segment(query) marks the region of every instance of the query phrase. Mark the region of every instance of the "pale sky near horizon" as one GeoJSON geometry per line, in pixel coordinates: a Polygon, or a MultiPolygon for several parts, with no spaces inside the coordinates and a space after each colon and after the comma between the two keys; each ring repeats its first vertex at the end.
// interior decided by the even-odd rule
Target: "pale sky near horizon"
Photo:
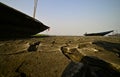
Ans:
{"type": "MultiPolygon", "coordinates": [[[[86,32],[89,33],[106,31],[113,30],[120,33],[120,0],[38,0],[37,8],[36,13],[36,19],[37,19],[43,23],[51,28],[50,31],[45,31],[41,33],[47,34],[54,35],[82,35],[86,32]]],[[[10,6],[30,16],[33,16],[33,14],[34,0],[0,0],[0,2],[1,2],[10,6]]]]}

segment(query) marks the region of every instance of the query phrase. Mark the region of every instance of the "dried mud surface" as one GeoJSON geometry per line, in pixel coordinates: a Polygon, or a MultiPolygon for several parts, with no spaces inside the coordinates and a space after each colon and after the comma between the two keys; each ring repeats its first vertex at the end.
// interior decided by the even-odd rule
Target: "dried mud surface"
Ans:
{"type": "Polygon", "coordinates": [[[0,77],[61,77],[62,74],[65,68],[71,61],[64,55],[63,54],[60,49],[63,46],[67,46],[70,48],[76,48],[84,55],[91,56],[95,56],[111,64],[116,70],[120,71],[120,37],[112,37],[108,36],[102,37],[92,37],[74,36],[50,36],[48,37],[36,37],[30,38],[12,39],[0,39],[0,77]]]}

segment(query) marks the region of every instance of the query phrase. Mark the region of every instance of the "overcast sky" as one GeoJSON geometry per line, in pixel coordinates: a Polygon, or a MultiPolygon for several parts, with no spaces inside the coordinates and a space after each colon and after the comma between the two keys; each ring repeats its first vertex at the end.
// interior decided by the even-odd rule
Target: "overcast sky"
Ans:
{"type": "MultiPolygon", "coordinates": [[[[36,19],[37,19],[43,23],[51,28],[50,31],[46,31],[42,32],[45,34],[56,35],[83,35],[85,32],[90,33],[95,32],[99,32],[111,30],[115,30],[116,32],[120,32],[120,0],[38,0],[38,2],[36,14],[36,19]]],[[[0,2],[1,2],[10,6],[24,13],[25,13],[30,16],[33,16],[33,14],[34,0],[0,0],[0,2]]],[[[0,10],[2,11],[1,8],[0,10]]]]}

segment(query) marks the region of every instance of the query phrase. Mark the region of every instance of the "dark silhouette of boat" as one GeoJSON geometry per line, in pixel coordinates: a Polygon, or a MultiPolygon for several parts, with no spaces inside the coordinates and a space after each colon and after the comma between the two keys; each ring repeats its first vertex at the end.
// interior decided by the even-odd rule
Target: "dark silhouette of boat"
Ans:
{"type": "Polygon", "coordinates": [[[88,34],[86,33],[83,35],[88,36],[103,36],[108,34],[114,31],[112,30],[110,31],[103,32],[95,33],[88,33],[88,34]]]}
{"type": "Polygon", "coordinates": [[[25,37],[29,36],[34,35],[43,31],[49,28],[49,27],[45,25],[36,19],[29,16],[21,12],[6,5],[0,2],[0,11],[1,9],[0,14],[0,37],[25,37]]]}

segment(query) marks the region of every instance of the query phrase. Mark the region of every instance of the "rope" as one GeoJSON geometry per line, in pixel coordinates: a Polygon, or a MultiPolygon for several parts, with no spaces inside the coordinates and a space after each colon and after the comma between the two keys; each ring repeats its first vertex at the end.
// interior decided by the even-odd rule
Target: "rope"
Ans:
{"type": "Polygon", "coordinates": [[[34,7],[33,18],[35,18],[36,11],[38,0],[34,0],[34,7]]]}

